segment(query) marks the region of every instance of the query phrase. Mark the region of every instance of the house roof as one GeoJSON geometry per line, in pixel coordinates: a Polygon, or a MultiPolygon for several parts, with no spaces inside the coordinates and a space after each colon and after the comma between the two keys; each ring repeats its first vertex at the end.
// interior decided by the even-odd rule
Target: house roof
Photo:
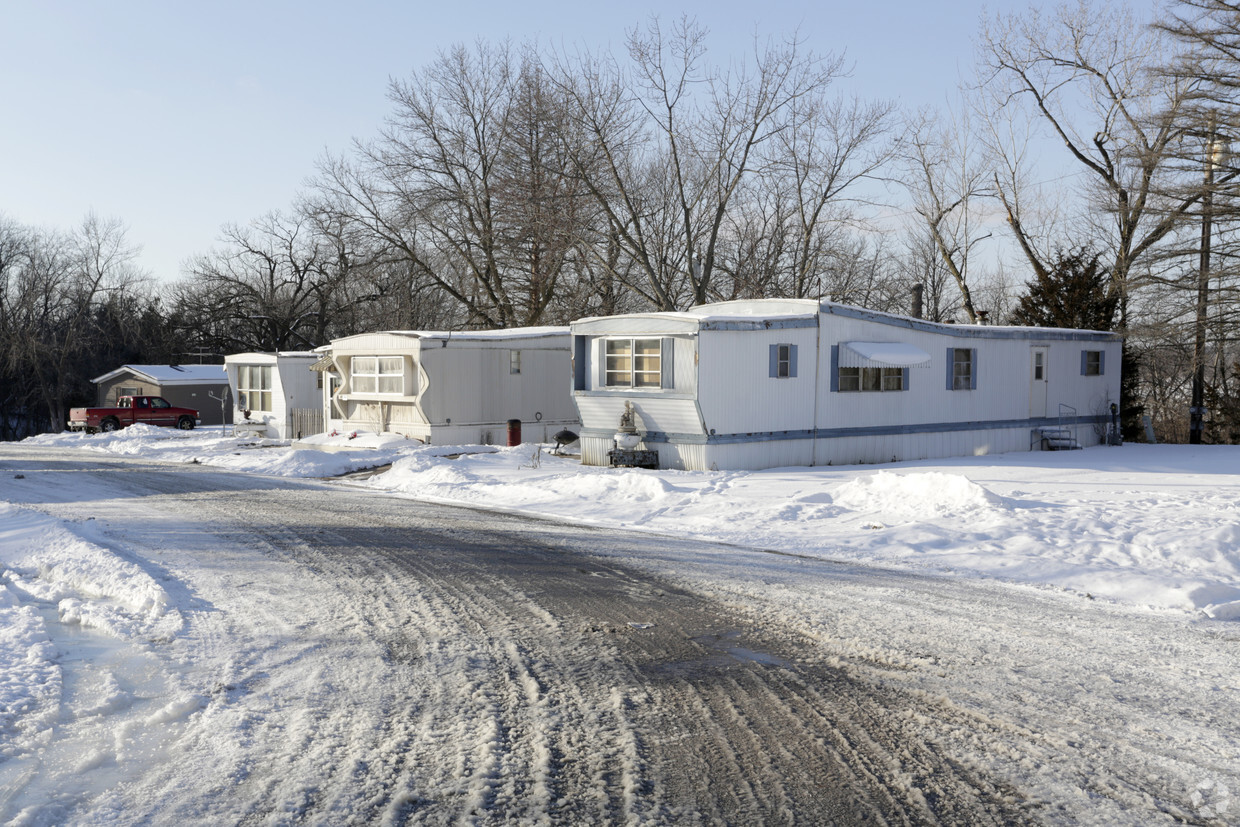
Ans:
{"type": "Polygon", "coordinates": [[[114,370],[89,381],[96,384],[108,381],[128,373],[153,384],[162,386],[203,384],[223,386],[229,384],[223,365],[124,365],[114,370]]]}

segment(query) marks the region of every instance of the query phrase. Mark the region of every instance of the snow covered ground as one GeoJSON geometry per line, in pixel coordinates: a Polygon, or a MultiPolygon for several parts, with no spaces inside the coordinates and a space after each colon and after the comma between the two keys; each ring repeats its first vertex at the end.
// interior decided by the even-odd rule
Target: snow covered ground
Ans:
{"type": "MultiPolygon", "coordinates": [[[[562,521],[715,541],[852,564],[958,579],[991,579],[1115,608],[1118,650],[1125,616],[1169,617],[1230,632],[1240,613],[1240,448],[1132,445],[1055,453],[1029,453],[868,466],[709,473],[588,468],[541,447],[422,446],[375,435],[320,437],[293,445],[239,438],[211,429],[186,432],[137,426],[113,434],[41,436],[23,444],[52,451],[71,448],[178,463],[199,463],[257,475],[297,478],[336,477],[363,469],[383,469],[379,473],[346,477],[339,483],[422,499],[546,516],[562,521]]],[[[87,522],[69,522],[4,501],[0,484],[0,819],[15,824],[53,824],[66,813],[46,806],[5,811],[6,791],[26,787],[30,777],[5,777],[6,758],[35,755],[67,717],[61,699],[65,643],[48,629],[79,628],[84,639],[74,658],[97,658],[100,637],[135,645],[101,654],[112,660],[93,685],[73,693],[77,738],[56,743],[74,755],[44,756],[41,765],[69,768],[50,782],[72,787],[74,778],[134,761],[154,767],[162,760],[142,738],[146,726],[183,726],[211,700],[172,671],[150,664],[146,645],[182,635],[193,592],[209,586],[160,577],[113,547],[87,522]]],[[[1159,675],[1148,704],[1183,704],[1202,710],[1202,730],[1167,734],[1178,762],[1198,745],[1214,770],[1192,794],[1192,815],[1206,823],[1227,823],[1235,816],[1240,740],[1209,722],[1227,718],[1240,685],[1240,668],[1195,654],[1192,670],[1177,661],[1159,675]]],[[[1030,786],[1057,769],[1050,746],[1044,763],[1020,768],[1030,786]]],[[[1117,722],[1137,691],[1131,682],[1102,713],[1117,722]]],[[[747,554],[710,561],[740,583],[747,554]]],[[[795,584],[768,575],[782,599],[793,605],[795,584]]],[[[100,489],[63,494],[99,500],[100,489]]],[[[1076,697],[1065,689],[1046,709],[1076,697]]],[[[666,572],[668,561],[650,559],[650,567],[666,572]]],[[[992,695],[999,677],[982,681],[992,695]]],[[[1003,644],[986,657],[1002,660],[1003,644]]],[[[1188,644],[1176,642],[1169,660],[1188,644]]],[[[1066,811],[1074,821],[1087,809],[1066,811]]],[[[947,691],[927,682],[925,692],[947,691]]]]}
{"type": "Polygon", "coordinates": [[[1063,590],[1138,606],[1203,614],[1218,620],[1240,619],[1240,446],[1129,445],[1068,452],[1036,452],[867,466],[704,472],[625,470],[581,466],[575,458],[551,455],[549,447],[421,446],[390,435],[323,435],[293,444],[233,437],[216,430],[184,432],[140,426],[109,434],[40,436],[24,444],[79,448],[175,462],[196,462],[244,472],[290,477],[330,477],[391,463],[391,468],[356,484],[423,499],[527,513],[595,526],[642,530],[845,561],[959,577],[984,577],[1063,590]]]}

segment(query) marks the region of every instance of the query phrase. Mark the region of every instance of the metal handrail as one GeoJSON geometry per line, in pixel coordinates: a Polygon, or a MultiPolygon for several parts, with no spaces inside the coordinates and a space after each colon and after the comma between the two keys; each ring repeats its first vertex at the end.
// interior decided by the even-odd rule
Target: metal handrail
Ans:
{"type": "Polygon", "coordinates": [[[1073,440],[1077,445],[1081,444],[1078,438],[1078,433],[1079,423],[1076,422],[1078,412],[1076,408],[1061,402],[1059,405],[1059,428],[1064,431],[1064,422],[1063,424],[1065,410],[1069,411],[1073,421],[1071,430],[1073,440]]]}

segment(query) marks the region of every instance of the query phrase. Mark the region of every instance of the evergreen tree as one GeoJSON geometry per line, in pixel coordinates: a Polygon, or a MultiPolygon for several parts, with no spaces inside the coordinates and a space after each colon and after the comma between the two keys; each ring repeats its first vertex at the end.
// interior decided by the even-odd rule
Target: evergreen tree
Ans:
{"type": "Polygon", "coordinates": [[[1028,291],[1020,300],[1008,322],[1015,325],[1108,331],[1112,329],[1119,296],[1108,294],[1108,273],[1099,266],[1099,254],[1093,254],[1084,246],[1072,252],[1057,250],[1054,266],[1027,284],[1028,291]]]}

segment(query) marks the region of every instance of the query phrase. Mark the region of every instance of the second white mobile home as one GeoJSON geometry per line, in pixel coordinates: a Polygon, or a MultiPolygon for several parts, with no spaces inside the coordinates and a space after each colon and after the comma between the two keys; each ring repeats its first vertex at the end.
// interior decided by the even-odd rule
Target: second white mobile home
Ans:
{"type": "Polygon", "coordinates": [[[327,429],[389,432],[435,444],[503,444],[509,420],[520,420],[525,441],[548,441],[558,430],[577,426],[576,410],[572,402],[570,336],[568,327],[534,327],[492,331],[395,331],[363,334],[333,340],[322,355],[332,377],[326,384],[327,429]]]}

